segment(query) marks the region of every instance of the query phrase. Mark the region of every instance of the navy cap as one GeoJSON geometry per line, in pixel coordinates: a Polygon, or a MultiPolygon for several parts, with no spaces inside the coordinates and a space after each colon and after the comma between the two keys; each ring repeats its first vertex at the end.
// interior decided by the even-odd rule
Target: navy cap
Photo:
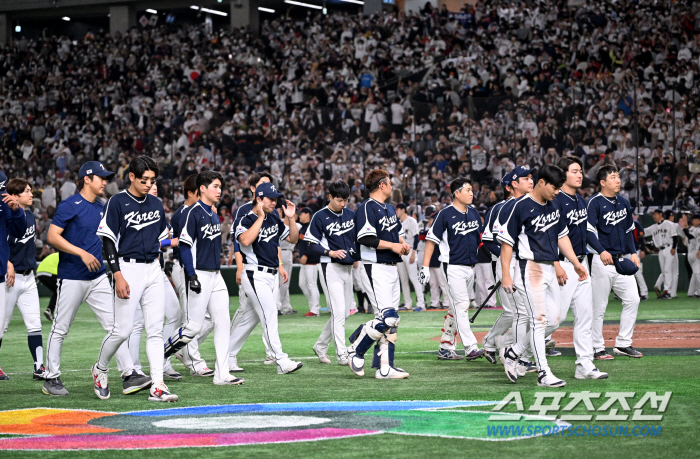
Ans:
{"type": "Polygon", "coordinates": [[[512,183],[512,181],[522,177],[526,177],[529,175],[536,176],[537,172],[537,169],[530,169],[526,167],[522,166],[517,166],[510,172],[505,175],[502,179],[502,186],[504,187],[512,183]]]}
{"type": "Polygon", "coordinates": [[[437,211],[437,209],[434,205],[430,205],[426,207],[424,212],[427,219],[433,216],[434,216],[437,211]]]}
{"type": "Polygon", "coordinates": [[[266,197],[271,199],[275,199],[283,195],[277,191],[275,186],[271,183],[262,183],[256,187],[255,196],[258,197],[266,197]]]}
{"type": "Polygon", "coordinates": [[[96,175],[102,177],[110,177],[115,175],[116,173],[105,170],[104,166],[98,161],[89,161],[82,166],[79,171],[79,179],[89,175],[96,175]]]}
{"type": "Polygon", "coordinates": [[[614,258],[614,262],[616,270],[619,274],[626,275],[634,275],[639,269],[637,265],[632,261],[628,259],[624,258],[614,258]]]}
{"type": "Polygon", "coordinates": [[[0,193],[5,193],[6,191],[7,182],[8,180],[6,175],[4,172],[0,171],[0,193]]]}

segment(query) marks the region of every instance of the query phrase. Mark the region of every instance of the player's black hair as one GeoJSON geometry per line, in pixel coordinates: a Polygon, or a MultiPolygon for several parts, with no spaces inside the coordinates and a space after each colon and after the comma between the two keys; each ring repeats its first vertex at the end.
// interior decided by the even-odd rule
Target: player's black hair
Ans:
{"type": "Polygon", "coordinates": [[[13,178],[7,183],[6,190],[8,194],[18,196],[24,192],[27,186],[33,189],[31,183],[26,180],[22,178],[13,178]]]}
{"type": "Polygon", "coordinates": [[[348,184],[344,181],[334,181],[329,186],[329,194],[334,198],[348,199],[350,194],[350,188],[348,184]]]}
{"type": "Polygon", "coordinates": [[[183,194],[186,200],[189,196],[189,193],[196,195],[198,194],[198,188],[196,183],[197,181],[197,174],[191,174],[183,183],[183,194]]]}
{"type": "Polygon", "coordinates": [[[381,183],[385,180],[389,181],[390,177],[389,172],[379,169],[375,169],[368,173],[365,180],[365,187],[369,193],[373,192],[378,189],[381,183]]]}
{"type": "Polygon", "coordinates": [[[664,214],[664,213],[662,209],[658,209],[658,208],[654,210],[653,213],[654,214],[658,213],[662,215],[663,218],[664,214]]]}
{"type": "Polygon", "coordinates": [[[453,196],[455,192],[461,188],[466,184],[472,185],[472,181],[469,179],[465,177],[459,177],[457,178],[451,182],[450,187],[450,191],[453,196]]]}
{"type": "Polygon", "coordinates": [[[145,171],[151,171],[155,173],[155,177],[159,177],[159,168],[156,162],[150,157],[143,155],[135,158],[130,162],[128,172],[134,174],[135,178],[141,178],[145,171]]]}
{"type": "Polygon", "coordinates": [[[573,164],[578,164],[583,172],[583,164],[581,160],[577,157],[573,156],[564,156],[558,161],[557,166],[562,169],[565,173],[568,172],[569,167],[573,164]]]}
{"type": "Polygon", "coordinates": [[[266,177],[269,179],[270,183],[273,183],[273,176],[269,173],[265,171],[264,172],[260,172],[253,174],[249,176],[248,183],[250,187],[256,187],[257,183],[262,179],[260,178],[266,177]]]}
{"type": "Polygon", "coordinates": [[[556,188],[560,188],[564,183],[566,179],[565,172],[560,168],[556,166],[548,164],[544,166],[540,169],[538,173],[537,180],[544,180],[544,184],[552,184],[556,188]]]}
{"type": "Polygon", "coordinates": [[[614,173],[619,173],[618,169],[613,165],[606,165],[601,167],[598,171],[596,175],[596,179],[598,182],[606,180],[608,176],[614,173]]]}
{"type": "Polygon", "coordinates": [[[206,189],[214,180],[218,179],[223,186],[223,177],[220,173],[212,171],[205,171],[198,174],[196,180],[196,184],[198,196],[200,193],[201,186],[204,186],[206,189]]]}
{"type": "Polygon", "coordinates": [[[401,202],[397,204],[396,203],[395,209],[401,209],[405,211],[407,211],[407,207],[405,203],[401,202]]]}

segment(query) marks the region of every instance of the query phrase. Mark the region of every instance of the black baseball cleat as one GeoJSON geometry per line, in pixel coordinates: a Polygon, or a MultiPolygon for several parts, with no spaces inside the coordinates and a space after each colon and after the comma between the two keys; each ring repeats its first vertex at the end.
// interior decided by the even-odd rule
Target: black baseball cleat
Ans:
{"type": "Polygon", "coordinates": [[[484,351],[484,356],[489,363],[493,364],[497,364],[498,360],[498,355],[496,351],[484,351]]]}
{"type": "Polygon", "coordinates": [[[33,373],[33,380],[40,380],[42,381],[46,379],[45,376],[46,373],[45,366],[42,364],[39,368],[35,369],[33,373]]]}
{"type": "Polygon", "coordinates": [[[594,355],[594,360],[613,360],[614,358],[612,355],[608,354],[606,350],[601,350],[603,351],[595,352],[594,355]]]}
{"type": "Polygon", "coordinates": [[[640,358],[644,355],[643,354],[635,349],[631,346],[629,346],[624,348],[620,347],[616,347],[612,350],[615,355],[626,356],[633,358],[640,358]]]}

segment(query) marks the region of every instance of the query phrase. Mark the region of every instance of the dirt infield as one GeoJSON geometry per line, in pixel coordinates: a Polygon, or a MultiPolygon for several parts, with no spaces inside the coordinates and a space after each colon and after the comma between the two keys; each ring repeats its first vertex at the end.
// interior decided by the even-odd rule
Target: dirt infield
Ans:
{"type": "MultiPolygon", "coordinates": [[[[689,348],[700,349],[700,323],[668,323],[664,324],[637,324],[634,331],[633,344],[636,348],[689,348]]],[[[557,347],[573,347],[573,327],[562,327],[553,334],[557,347]]],[[[605,325],[603,332],[606,346],[612,347],[619,330],[619,325],[605,325]]],[[[480,344],[487,332],[475,332],[476,339],[480,344]]],[[[440,341],[440,336],[431,339],[440,341]]]]}

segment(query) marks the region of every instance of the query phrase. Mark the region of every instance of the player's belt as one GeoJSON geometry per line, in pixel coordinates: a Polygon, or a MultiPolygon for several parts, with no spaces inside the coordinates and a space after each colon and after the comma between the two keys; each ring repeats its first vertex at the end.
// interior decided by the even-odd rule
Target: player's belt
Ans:
{"type": "Polygon", "coordinates": [[[33,269],[28,269],[26,270],[20,271],[16,271],[16,274],[18,274],[26,276],[32,273],[33,273],[33,269]]]}
{"type": "Polygon", "coordinates": [[[658,249],[660,250],[664,250],[669,247],[668,244],[667,246],[663,246],[658,249]]]}
{"type": "Polygon", "coordinates": [[[127,263],[148,264],[149,264],[157,260],[157,259],[148,260],[144,259],[138,259],[126,257],[122,257],[121,260],[127,263]]]}
{"type": "Polygon", "coordinates": [[[392,266],[396,266],[399,264],[396,262],[374,262],[372,263],[378,264],[392,266]]]}
{"type": "MultiPolygon", "coordinates": [[[[586,255],[577,255],[576,257],[580,263],[581,262],[582,262],[586,255]]],[[[562,261],[566,261],[568,260],[565,256],[560,254],[559,256],[559,260],[562,261]]]]}
{"type": "Polygon", "coordinates": [[[278,273],[278,269],[276,268],[267,267],[263,266],[259,266],[255,267],[255,270],[268,273],[275,275],[278,273]]]}

